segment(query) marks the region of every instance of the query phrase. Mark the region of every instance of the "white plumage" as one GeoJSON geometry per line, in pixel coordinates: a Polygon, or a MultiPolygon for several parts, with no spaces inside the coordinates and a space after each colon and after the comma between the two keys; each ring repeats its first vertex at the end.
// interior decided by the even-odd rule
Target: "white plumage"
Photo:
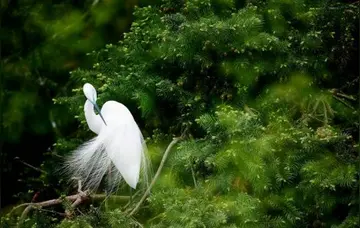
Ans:
{"type": "Polygon", "coordinates": [[[109,190],[113,192],[123,179],[131,188],[136,189],[141,173],[143,174],[144,181],[148,184],[148,177],[150,170],[150,161],[147,152],[146,144],[143,138],[142,134],[131,113],[123,104],[115,101],[107,101],[100,111],[96,103],[97,96],[95,88],[91,84],[86,83],[83,88],[84,93],[87,99],[84,107],[85,117],[89,127],[97,136],[80,146],[66,161],[66,171],[73,176],[81,179],[84,187],[91,190],[96,190],[105,176],[109,190]],[[99,116],[94,112],[94,108],[98,110],[99,116]]]}

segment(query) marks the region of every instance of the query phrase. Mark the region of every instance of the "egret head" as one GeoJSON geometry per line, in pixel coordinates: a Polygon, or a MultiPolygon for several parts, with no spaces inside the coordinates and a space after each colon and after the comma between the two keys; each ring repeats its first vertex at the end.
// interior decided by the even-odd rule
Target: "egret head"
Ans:
{"type": "Polygon", "coordinates": [[[83,91],[86,98],[93,103],[96,103],[97,97],[97,93],[94,87],[89,83],[85,83],[83,87],[83,91]]]}
{"type": "Polygon", "coordinates": [[[89,83],[85,83],[83,87],[83,91],[86,98],[93,104],[95,108],[98,112],[100,116],[105,124],[106,126],[106,123],[96,102],[97,98],[97,93],[95,88],[89,83]]]}

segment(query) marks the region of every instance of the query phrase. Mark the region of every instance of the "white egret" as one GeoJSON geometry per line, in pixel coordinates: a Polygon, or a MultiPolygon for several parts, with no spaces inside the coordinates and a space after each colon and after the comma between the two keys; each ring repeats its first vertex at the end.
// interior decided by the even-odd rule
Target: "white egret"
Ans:
{"type": "Polygon", "coordinates": [[[85,116],[88,126],[97,136],[82,145],[66,160],[65,170],[73,176],[80,178],[84,187],[90,190],[96,190],[105,176],[107,184],[111,192],[118,186],[123,179],[131,188],[136,189],[141,173],[145,183],[147,184],[150,172],[150,161],[147,152],[147,148],[141,132],[130,111],[121,103],[114,101],[107,101],[100,110],[96,102],[97,98],[97,93],[94,87],[87,82],[83,87],[84,94],[87,99],[84,106],[84,110],[85,116]],[[94,107],[99,114],[95,114],[94,107]]]}

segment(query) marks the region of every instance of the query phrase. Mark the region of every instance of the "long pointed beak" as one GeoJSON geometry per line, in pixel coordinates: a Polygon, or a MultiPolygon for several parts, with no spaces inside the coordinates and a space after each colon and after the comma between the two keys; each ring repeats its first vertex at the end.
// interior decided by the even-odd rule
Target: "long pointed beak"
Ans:
{"type": "Polygon", "coordinates": [[[107,125],[101,113],[100,109],[96,103],[95,101],[93,104],[95,108],[98,112],[105,125],[107,125]]]}

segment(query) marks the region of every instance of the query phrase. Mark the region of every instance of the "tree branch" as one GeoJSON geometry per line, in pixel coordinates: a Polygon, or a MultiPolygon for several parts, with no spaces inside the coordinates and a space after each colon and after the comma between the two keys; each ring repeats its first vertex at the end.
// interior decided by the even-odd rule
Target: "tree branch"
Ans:
{"type": "MultiPolygon", "coordinates": [[[[80,180],[78,180],[78,193],[76,194],[60,198],[34,203],[25,203],[17,206],[13,208],[9,214],[11,214],[17,209],[22,207],[26,207],[22,213],[20,218],[20,222],[24,220],[27,215],[32,209],[52,206],[60,204],[66,200],[72,202],[71,209],[73,209],[85,201],[92,199],[95,200],[102,200],[109,196],[105,194],[98,194],[90,195],[90,191],[81,191],[82,185],[80,180]]],[[[141,205],[149,194],[153,186],[159,177],[161,172],[169,153],[174,145],[184,138],[187,129],[185,129],[181,136],[173,139],[168,146],[164,153],[163,157],[156,173],[152,181],[140,200],[135,207],[129,214],[130,217],[136,212],[137,212],[141,205]]],[[[109,197],[124,201],[129,200],[130,196],[118,196],[114,195],[109,197]]],[[[72,213],[70,210],[66,210],[64,214],[62,213],[58,213],[68,217],[72,215],[72,213]]]]}
{"type": "Polygon", "coordinates": [[[140,200],[135,207],[130,213],[129,216],[131,216],[139,209],[141,205],[149,194],[153,186],[160,175],[162,169],[164,165],[168,155],[172,148],[177,142],[183,138],[183,134],[182,136],[178,138],[174,138],[168,146],[164,154],[160,164],[156,173],[152,181],[147,189],[140,200]]]}
{"type": "Polygon", "coordinates": [[[26,161],[22,161],[19,157],[15,157],[14,160],[19,162],[30,168],[39,172],[44,173],[46,174],[47,172],[30,164],[25,162],[26,161]]]}
{"type": "MultiPolygon", "coordinates": [[[[18,206],[13,209],[10,213],[10,214],[17,209],[21,207],[26,206],[26,207],[22,213],[20,218],[20,222],[24,220],[29,212],[34,208],[39,208],[46,207],[50,206],[57,205],[63,202],[64,200],[75,201],[78,199],[82,199],[82,201],[83,201],[87,200],[85,198],[81,198],[81,193],[78,193],[78,194],[67,196],[64,198],[54,199],[36,203],[25,203],[18,206]]],[[[64,213],[67,215],[68,215],[66,212],[64,213]]]]}
{"type": "MultiPolygon", "coordinates": [[[[27,215],[32,209],[37,208],[41,209],[43,207],[47,207],[56,205],[60,204],[65,201],[72,201],[71,208],[72,209],[76,207],[86,201],[91,199],[96,200],[101,200],[106,198],[108,196],[105,194],[98,194],[90,195],[89,191],[82,191],[81,189],[82,185],[80,179],[78,182],[78,193],[73,195],[68,196],[56,199],[49,200],[35,203],[26,203],[19,205],[12,209],[10,213],[8,214],[12,214],[16,209],[27,206],[26,207],[22,213],[20,218],[20,222],[21,222],[25,219],[27,215]]],[[[129,196],[111,196],[111,198],[115,198],[116,199],[125,201],[129,200],[129,196]]],[[[66,216],[69,217],[73,214],[70,210],[66,210],[64,214],[62,214],[66,216]]]]}

